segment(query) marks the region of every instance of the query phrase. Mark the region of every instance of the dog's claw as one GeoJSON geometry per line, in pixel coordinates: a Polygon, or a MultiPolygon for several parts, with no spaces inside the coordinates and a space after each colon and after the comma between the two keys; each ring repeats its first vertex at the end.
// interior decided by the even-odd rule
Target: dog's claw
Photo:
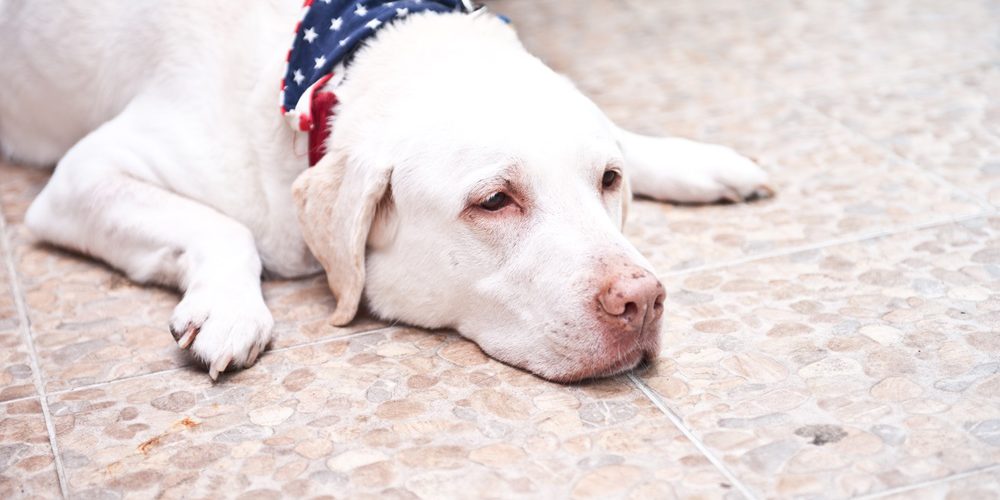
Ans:
{"type": "Polygon", "coordinates": [[[769,199],[775,196],[775,192],[770,186],[766,185],[760,185],[747,195],[746,201],[753,201],[769,199]]]}
{"type": "Polygon", "coordinates": [[[196,338],[200,328],[194,325],[189,325],[183,334],[178,337],[178,334],[171,330],[181,350],[186,350],[191,346],[196,338]]]}
{"type": "Polygon", "coordinates": [[[255,344],[252,349],[247,359],[247,366],[253,365],[256,361],[260,353],[260,344],[255,344]]]}
{"type": "Polygon", "coordinates": [[[745,200],[740,193],[736,189],[729,187],[725,187],[720,197],[724,203],[739,203],[745,200]]]}
{"type": "Polygon", "coordinates": [[[218,378],[219,373],[224,372],[228,367],[232,360],[232,354],[227,354],[215,361],[211,366],[209,370],[209,377],[215,382],[218,378]]]}

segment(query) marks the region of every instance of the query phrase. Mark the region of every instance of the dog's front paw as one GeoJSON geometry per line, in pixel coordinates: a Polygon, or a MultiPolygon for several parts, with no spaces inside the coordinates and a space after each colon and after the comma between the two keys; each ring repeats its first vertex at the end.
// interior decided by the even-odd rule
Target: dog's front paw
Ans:
{"type": "Polygon", "coordinates": [[[768,185],[768,174],[752,160],[727,147],[676,138],[659,139],[645,138],[630,144],[632,153],[628,160],[636,163],[633,187],[636,193],[664,201],[699,204],[723,201],[739,202],[771,197],[774,193],[768,185]]]}
{"type": "Polygon", "coordinates": [[[736,203],[771,197],[774,193],[768,185],[768,174],[752,160],[727,147],[715,145],[699,145],[697,153],[684,158],[683,169],[672,200],[689,203],[711,203],[721,201],[736,203]]]}
{"type": "Polygon", "coordinates": [[[741,202],[770,197],[775,194],[768,184],[768,174],[754,161],[725,146],[706,145],[694,160],[696,169],[705,175],[698,181],[708,188],[697,202],[713,202],[718,201],[741,202]]]}
{"type": "Polygon", "coordinates": [[[252,365],[270,341],[274,323],[273,318],[258,291],[250,292],[229,290],[203,289],[188,291],[175,309],[170,322],[170,330],[181,349],[189,349],[192,354],[209,366],[209,375],[214,381],[220,373],[231,367],[241,368],[252,365]]]}

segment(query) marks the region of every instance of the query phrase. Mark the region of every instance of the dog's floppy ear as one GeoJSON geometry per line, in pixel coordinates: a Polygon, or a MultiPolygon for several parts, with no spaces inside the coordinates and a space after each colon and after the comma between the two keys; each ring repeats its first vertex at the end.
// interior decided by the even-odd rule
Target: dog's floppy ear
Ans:
{"type": "Polygon", "coordinates": [[[327,154],[314,166],[303,172],[293,184],[293,193],[305,242],[326,271],[328,284],[336,299],[336,308],[330,321],[340,327],[353,320],[359,306],[365,282],[365,258],[366,242],[379,202],[387,192],[392,168],[370,168],[358,164],[342,152],[333,151],[327,154]]]}

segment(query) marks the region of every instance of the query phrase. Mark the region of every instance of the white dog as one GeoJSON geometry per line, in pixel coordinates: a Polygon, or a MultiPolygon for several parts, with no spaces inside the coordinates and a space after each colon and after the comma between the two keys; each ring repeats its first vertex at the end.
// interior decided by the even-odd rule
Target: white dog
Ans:
{"type": "MultiPolygon", "coordinates": [[[[261,271],[290,278],[325,270],[338,303],[332,321],[337,325],[351,322],[364,295],[376,315],[428,328],[453,328],[474,341],[488,354],[552,380],[569,381],[626,371],[657,350],[664,292],[649,264],[621,234],[632,192],[660,200],[698,203],[751,198],[765,192],[766,173],[749,160],[724,147],[671,138],[641,137],[617,128],[571,84],[525,51],[511,26],[484,12],[410,12],[400,8],[397,21],[379,23],[346,65],[346,73],[321,85],[336,96],[331,134],[319,165],[307,169],[307,134],[293,129],[278,108],[280,80],[294,71],[285,61],[304,9],[293,0],[135,2],[126,0],[0,0],[0,150],[20,163],[57,164],[51,179],[27,212],[26,224],[39,238],[100,258],[138,282],[166,284],[184,291],[169,325],[180,345],[208,364],[212,378],[229,367],[250,366],[270,341],[273,321],[260,290],[261,271]]],[[[354,0],[351,14],[406,2],[354,0]]]]}

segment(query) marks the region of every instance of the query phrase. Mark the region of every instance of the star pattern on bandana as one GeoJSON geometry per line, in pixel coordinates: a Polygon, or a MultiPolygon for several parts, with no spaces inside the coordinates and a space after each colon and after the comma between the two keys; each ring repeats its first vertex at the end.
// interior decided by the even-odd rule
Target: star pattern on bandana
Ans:
{"type": "MultiPolygon", "coordinates": [[[[423,12],[463,12],[462,0],[306,0],[303,6],[301,20],[296,27],[295,39],[287,58],[288,66],[282,83],[281,110],[284,115],[296,111],[309,113],[300,104],[300,100],[311,97],[317,83],[327,78],[338,64],[346,62],[357,48],[383,26],[407,16],[423,12]]],[[[296,123],[298,128],[311,125],[311,120],[293,119],[290,123],[296,123]]]]}

